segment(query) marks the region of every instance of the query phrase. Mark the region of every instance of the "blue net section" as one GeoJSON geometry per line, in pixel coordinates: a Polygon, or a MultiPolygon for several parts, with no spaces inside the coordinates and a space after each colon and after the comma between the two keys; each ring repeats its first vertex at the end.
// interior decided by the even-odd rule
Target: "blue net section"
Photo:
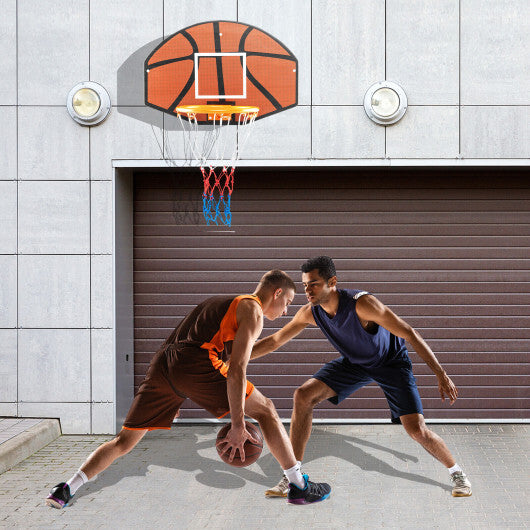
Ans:
{"type": "Polygon", "coordinates": [[[211,167],[207,168],[201,167],[204,185],[203,196],[203,215],[208,225],[222,225],[231,226],[231,218],[230,203],[234,182],[234,167],[228,168],[227,167],[217,168],[211,167]],[[216,168],[218,172],[216,175],[216,168]]]}

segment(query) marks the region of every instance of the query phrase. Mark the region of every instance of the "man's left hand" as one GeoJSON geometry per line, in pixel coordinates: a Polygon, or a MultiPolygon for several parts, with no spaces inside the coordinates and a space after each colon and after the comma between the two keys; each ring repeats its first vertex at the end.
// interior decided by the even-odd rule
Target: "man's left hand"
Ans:
{"type": "Polygon", "coordinates": [[[438,376],[438,386],[442,401],[444,401],[446,397],[450,400],[450,405],[453,405],[456,400],[458,396],[458,391],[456,387],[452,381],[445,372],[438,376]]]}

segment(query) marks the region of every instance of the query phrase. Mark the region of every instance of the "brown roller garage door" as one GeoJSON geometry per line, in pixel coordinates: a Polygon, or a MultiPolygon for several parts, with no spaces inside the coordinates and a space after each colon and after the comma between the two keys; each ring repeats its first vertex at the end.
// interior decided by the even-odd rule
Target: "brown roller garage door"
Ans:
{"type": "MultiPolygon", "coordinates": [[[[453,408],[440,402],[435,377],[413,351],[411,354],[427,418],[529,418],[528,349],[530,334],[530,229],[530,188],[521,168],[347,168],[269,168],[265,170],[238,168],[233,199],[233,232],[203,227],[200,199],[201,183],[197,169],[135,173],[134,226],[135,387],[140,383],[152,354],[181,317],[208,295],[251,293],[262,272],[280,266],[300,282],[299,264],[308,257],[327,253],[335,259],[341,285],[369,290],[421,332],[457,385],[461,396],[453,408]]],[[[325,362],[338,356],[317,328],[308,329],[278,352],[249,364],[249,377],[275,403],[282,417],[290,417],[293,391],[325,362]]],[[[389,413],[382,392],[372,384],[336,407],[326,402],[317,407],[316,418],[389,418],[389,413]]],[[[284,325],[305,300],[300,288],[288,317],[266,324],[264,335],[284,325]]],[[[187,418],[210,417],[188,400],[181,416],[187,418]]]]}

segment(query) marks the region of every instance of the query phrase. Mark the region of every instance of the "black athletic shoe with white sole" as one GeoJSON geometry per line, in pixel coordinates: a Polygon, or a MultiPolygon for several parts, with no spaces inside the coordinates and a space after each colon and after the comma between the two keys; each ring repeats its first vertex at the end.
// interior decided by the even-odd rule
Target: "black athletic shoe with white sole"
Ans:
{"type": "Polygon", "coordinates": [[[70,493],[70,488],[68,484],[63,482],[55,486],[50,492],[45,502],[46,505],[54,508],[61,509],[67,506],[70,501],[73,497],[70,493]]]}
{"type": "Polygon", "coordinates": [[[287,497],[287,502],[293,504],[308,504],[325,500],[330,496],[331,488],[328,483],[314,483],[309,481],[307,473],[303,475],[305,484],[305,488],[301,488],[292,483],[289,484],[289,491],[287,497]]]}

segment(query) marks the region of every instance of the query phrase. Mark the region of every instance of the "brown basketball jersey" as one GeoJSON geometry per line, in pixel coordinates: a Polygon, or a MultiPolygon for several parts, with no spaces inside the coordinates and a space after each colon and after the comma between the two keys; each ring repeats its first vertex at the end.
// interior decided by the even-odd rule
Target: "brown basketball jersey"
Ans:
{"type": "Polygon", "coordinates": [[[242,295],[238,296],[218,296],[207,299],[201,303],[187,315],[166,341],[166,345],[174,344],[177,349],[184,347],[197,347],[222,354],[221,358],[225,359],[230,352],[233,339],[238,328],[236,313],[239,302],[244,299],[253,299],[261,305],[259,298],[253,295],[242,295]]]}
{"type": "MultiPolygon", "coordinates": [[[[236,313],[239,302],[244,299],[252,299],[261,305],[261,301],[254,295],[212,297],[202,302],[187,316],[171,334],[152,360],[145,379],[140,386],[124,424],[124,429],[168,429],[181,405],[187,397],[219,418],[228,414],[230,407],[227,392],[227,382],[228,366],[225,362],[230,355],[232,343],[238,328],[236,313]]],[[[245,393],[247,397],[253,392],[254,385],[247,380],[245,393]]]]}

